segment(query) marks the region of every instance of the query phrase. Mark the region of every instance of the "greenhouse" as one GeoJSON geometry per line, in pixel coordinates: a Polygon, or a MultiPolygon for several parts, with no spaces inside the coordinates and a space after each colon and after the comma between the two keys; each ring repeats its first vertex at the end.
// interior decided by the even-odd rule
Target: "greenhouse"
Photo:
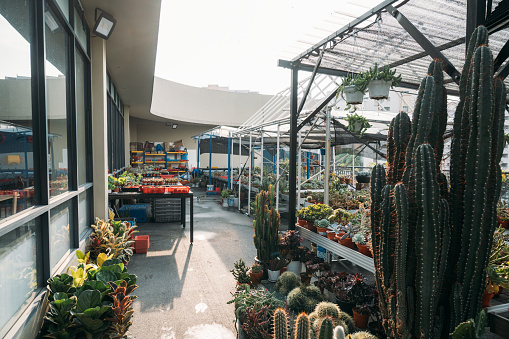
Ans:
{"type": "Polygon", "coordinates": [[[4,0],[0,4],[0,108],[0,338],[276,339],[477,338],[509,338],[509,104],[509,0],[388,0],[304,2],[188,2],[117,0],[4,0]]]}

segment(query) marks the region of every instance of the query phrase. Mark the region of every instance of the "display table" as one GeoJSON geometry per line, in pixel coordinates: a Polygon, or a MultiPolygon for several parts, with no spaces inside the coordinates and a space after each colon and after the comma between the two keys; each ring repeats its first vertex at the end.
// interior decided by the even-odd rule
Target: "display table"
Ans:
{"type": "Polygon", "coordinates": [[[151,193],[129,192],[113,192],[108,194],[108,200],[111,202],[119,200],[142,199],[159,199],[165,198],[181,199],[181,221],[184,228],[185,228],[186,216],[186,198],[189,198],[190,202],[190,242],[193,243],[193,194],[191,190],[187,193],[151,193]]]}

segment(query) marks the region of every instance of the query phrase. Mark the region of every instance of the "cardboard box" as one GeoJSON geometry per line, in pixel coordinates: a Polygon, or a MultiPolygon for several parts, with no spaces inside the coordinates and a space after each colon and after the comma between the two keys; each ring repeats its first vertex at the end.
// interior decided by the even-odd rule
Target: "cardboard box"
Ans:
{"type": "Polygon", "coordinates": [[[164,142],[164,151],[167,152],[171,152],[171,150],[175,147],[173,143],[171,142],[164,142]]]}
{"type": "Polygon", "coordinates": [[[179,147],[183,147],[184,145],[183,141],[181,140],[176,141],[174,142],[174,146],[177,148],[179,147]]]}
{"type": "Polygon", "coordinates": [[[130,151],[143,151],[143,147],[144,145],[143,143],[135,142],[130,142],[130,151]]]}

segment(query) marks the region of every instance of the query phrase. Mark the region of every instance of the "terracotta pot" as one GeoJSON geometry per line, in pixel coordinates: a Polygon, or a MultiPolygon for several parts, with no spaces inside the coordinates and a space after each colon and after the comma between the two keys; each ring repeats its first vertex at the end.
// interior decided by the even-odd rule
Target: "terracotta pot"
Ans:
{"type": "Polygon", "coordinates": [[[314,226],[314,221],[312,222],[308,221],[307,224],[308,227],[307,228],[311,231],[317,233],[317,228],[318,227],[314,226]]]}
{"type": "Polygon", "coordinates": [[[327,228],[317,227],[316,226],[317,230],[317,234],[321,235],[325,237],[327,236],[327,230],[328,230],[327,228]]]}
{"type": "Polygon", "coordinates": [[[304,227],[306,227],[307,223],[306,220],[300,219],[299,217],[298,221],[298,225],[304,227]]]}
{"type": "Polygon", "coordinates": [[[349,248],[354,249],[355,246],[352,240],[352,238],[348,238],[348,237],[343,240],[339,240],[339,243],[344,246],[349,248]]]}
{"type": "Polygon", "coordinates": [[[361,329],[366,329],[368,324],[369,314],[362,314],[357,312],[359,309],[356,307],[355,307],[352,309],[354,318],[355,326],[361,329]]]}
{"type": "Polygon", "coordinates": [[[490,293],[484,292],[482,298],[482,303],[481,307],[483,308],[491,306],[490,305],[491,300],[494,294],[495,293],[490,293]]]}
{"type": "Polygon", "coordinates": [[[370,249],[368,245],[362,244],[357,244],[358,251],[362,254],[368,256],[368,257],[372,257],[372,254],[370,253],[370,249]]]}
{"type": "Polygon", "coordinates": [[[326,234],[327,234],[327,238],[331,240],[335,241],[335,239],[336,233],[333,231],[327,231],[326,234]]]}
{"type": "Polygon", "coordinates": [[[315,155],[310,155],[310,159],[314,159],[315,157],[315,155]]]}
{"type": "Polygon", "coordinates": [[[352,183],[352,179],[350,178],[345,178],[345,183],[349,185],[352,183]]]}
{"type": "Polygon", "coordinates": [[[119,192],[119,188],[117,187],[112,191],[117,192],[119,192]]]}
{"type": "Polygon", "coordinates": [[[256,273],[254,273],[250,272],[250,275],[252,283],[253,284],[257,285],[260,284],[263,276],[263,270],[262,272],[256,273]]]}
{"type": "Polygon", "coordinates": [[[341,233],[337,233],[335,236],[336,243],[337,241],[339,244],[341,237],[346,233],[344,232],[339,232],[341,233]]]}

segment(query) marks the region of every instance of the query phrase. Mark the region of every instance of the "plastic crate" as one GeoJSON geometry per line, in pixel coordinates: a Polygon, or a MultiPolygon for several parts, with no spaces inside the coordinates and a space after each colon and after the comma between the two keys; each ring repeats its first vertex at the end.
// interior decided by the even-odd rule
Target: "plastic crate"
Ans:
{"type": "Polygon", "coordinates": [[[171,186],[170,188],[170,192],[173,193],[189,193],[190,187],[188,186],[171,186]]]}
{"type": "Polygon", "coordinates": [[[126,205],[122,206],[119,210],[119,214],[123,214],[125,216],[136,218],[137,222],[147,222],[146,210],[148,206],[147,204],[138,204],[136,205],[126,205]]]}

